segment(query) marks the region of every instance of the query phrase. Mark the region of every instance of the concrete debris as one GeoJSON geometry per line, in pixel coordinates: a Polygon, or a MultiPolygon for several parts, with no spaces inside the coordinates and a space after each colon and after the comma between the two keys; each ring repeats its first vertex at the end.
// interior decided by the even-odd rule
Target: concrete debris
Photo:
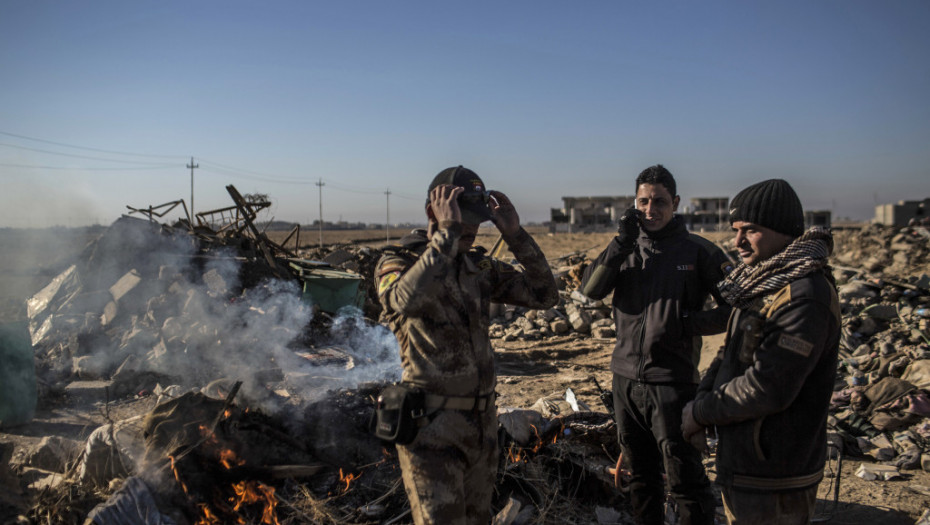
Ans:
{"type": "Polygon", "coordinates": [[[886,465],[872,464],[861,464],[856,472],[856,476],[868,481],[878,480],[887,481],[894,479],[898,479],[902,476],[895,467],[886,465]]]}
{"type": "Polygon", "coordinates": [[[23,464],[29,466],[55,472],[63,473],[69,465],[79,456],[81,444],[77,441],[57,436],[46,436],[36,445],[27,450],[23,459],[23,464]]]}

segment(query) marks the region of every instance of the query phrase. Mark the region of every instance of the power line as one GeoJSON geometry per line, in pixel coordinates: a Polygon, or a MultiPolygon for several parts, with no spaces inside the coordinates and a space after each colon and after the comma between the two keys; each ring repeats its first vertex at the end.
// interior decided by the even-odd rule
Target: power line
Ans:
{"type": "Polygon", "coordinates": [[[80,171],[117,171],[160,170],[177,168],[175,164],[167,164],[159,166],[139,167],[70,167],[54,166],[34,165],[22,164],[0,163],[0,166],[6,167],[29,168],[51,170],[80,171]]]}
{"type": "Polygon", "coordinates": [[[257,175],[245,173],[239,173],[226,169],[218,169],[212,168],[210,164],[202,160],[200,163],[204,165],[202,169],[206,172],[218,174],[242,179],[253,180],[283,184],[292,184],[307,185],[314,184],[313,182],[308,180],[300,181],[298,180],[282,179],[257,175]]]}
{"type": "MultiPolygon", "coordinates": [[[[204,171],[238,178],[256,180],[281,184],[289,184],[306,185],[313,184],[322,187],[322,178],[316,183],[310,180],[295,178],[276,177],[261,173],[225,165],[201,159],[200,163],[204,166],[204,171]]],[[[70,148],[111,154],[170,159],[187,158],[180,155],[163,155],[134,153],[81,146],[21,135],[0,130],[0,135],[7,136],[70,148]]],[[[135,164],[151,164],[150,167],[138,166],[119,168],[73,167],[16,164],[10,163],[0,163],[4,167],[29,168],[55,170],[77,170],[98,171],[121,170],[146,170],[175,168],[175,164],[158,164],[135,161],[135,164]]],[[[4,146],[63,156],[110,162],[132,163],[134,161],[84,156],[9,144],[0,144],[4,146]]],[[[337,190],[350,193],[372,195],[382,191],[373,189],[332,182],[327,182],[331,187],[337,190]]],[[[391,191],[396,197],[407,200],[421,200],[421,197],[399,192],[391,191]]]]}
{"type": "Polygon", "coordinates": [[[393,194],[398,197],[408,200],[421,200],[425,201],[426,198],[421,196],[413,196],[415,195],[394,192],[391,194],[393,194]]]}
{"type": "Polygon", "coordinates": [[[168,164],[151,162],[147,162],[132,160],[108,159],[104,158],[73,154],[52,151],[4,143],[0,143],[0,146],[37,152],[68,157],[102,161],[132,164],[145,164],[163,166],[168,166],[168,164]]]}
{"type": "Polygon", "coordinates": [[[269,179],[274,182],[304,184],[312,184],[312,182],[303,178],[292,178],[272,177],[266,174],[235,167],[227,166],[206,160],[202,158],[200,162],[207,166],[213,166],[220,169],[245,174],[253,175],[257,177],[264,177],[269,179]]]}
{"type": "Polygon", "coordinates": [[[80,146],[30,137],[12,133],[0,131],[0,135],[4,135],[18,138],[28,140],[50,144],[77,149],[129,156],[138,156],[160,158],[179,158],[184,157],[179,155],[159,155],[135,153],[116,151],[80,146]]]}

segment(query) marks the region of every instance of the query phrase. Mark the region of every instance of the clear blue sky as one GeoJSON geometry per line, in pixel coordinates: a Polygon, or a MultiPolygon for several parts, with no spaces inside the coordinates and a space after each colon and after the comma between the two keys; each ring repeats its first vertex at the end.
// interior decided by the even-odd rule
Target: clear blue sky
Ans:
{"type": "Polygon", "coordinates": [[[919,0],[584,2],[348,2],[200,0],[155,2],[4,0],[0,14],[0,226],[109,224],[130,206],[139,207],[190,197],[190,156],[201,167],[195,171],[195,205],[198,211],[231,205],[225,186],[271,195],[275,219],[308,222],[317,218],[320,179],[325,220],[384,222],[389,188],[391,221],[422,221],[425,189],[433,175],[449,165],[464,164],[514,200],[524,221],[545,221],[564,196],[632,195],[635,175],[649,164],[663,163],[677,176],[684,203],[691,197],[731,195],[749,183],[777,176],[791,181],[807,209],[833,209],[835,217],[871,218],[875,203],[930,197],[930,2],[919,0]]]}

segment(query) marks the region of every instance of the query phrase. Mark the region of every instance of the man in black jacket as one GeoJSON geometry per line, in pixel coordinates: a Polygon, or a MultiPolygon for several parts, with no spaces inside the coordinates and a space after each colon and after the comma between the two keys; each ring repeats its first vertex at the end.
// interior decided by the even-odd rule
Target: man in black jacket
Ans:
{"type": "Polygon", "coordinates": [[[833,247],[832,235],[819,227],[804,231],[802,206],[795,192],[785,180],[774,179],[758,183],[741,191],[731,202],[730,221],[736,233],[735,243],[742,261],[719,286],[723,298],[734,307],[724,351],[716,358],[701,384],[695,401],[684,408],[682,433],[702,441],[706,427],[716,427],[718,440],[716,482],[720,485],[728,521],[732,524],[809,524],[826,458],[826,420],[835,377],[841,322],[836,289],[826,260],[833,247]]]}
{"type": "Polygon", "coordinates": [[[715,284],[723,278],[730,263],[721,250],[708,241],[687,231],[680,217],[674,215],[680,201],[672,174],[660,164],[646,169],[636,179],[636,207],[626,211],[621,219],[618,234],[583,275],[582,293],[598,300],[612,293],[617,339],[611,362],[615,413],[622,452],[632,475],[630,486],[631,501],[636,518],[643,524],[660,524],[664,522],[665,484],[662,479],[663,464],[669,491],[677,504],[681,524],[713,524],[715,504],[698,450],[690,445],[681,433],[681,412],[685,404],[694,398],[698,378],[696,369],[701,347],[701,336],[724,332],[730,309],[715,295],[719,307],[713,310],[702,310],[708,295],[716,293],[715,284]]]}

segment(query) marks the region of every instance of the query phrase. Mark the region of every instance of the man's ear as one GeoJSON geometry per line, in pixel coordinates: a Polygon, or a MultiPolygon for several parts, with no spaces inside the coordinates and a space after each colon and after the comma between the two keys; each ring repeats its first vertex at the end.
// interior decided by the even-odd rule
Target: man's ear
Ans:
{"type": "Polygon", "coordinates": [[[434,221],[435,219],[435,215],[432,209],[431,208],[431,203],[427,202],[425,207],[427,216],[429,221],[434,221]]]}
{"type": "Polygon", "coordinates": [[[680,196],[676,195],[673,199],[673,211],[677,211],[680,203],[680,196]]]}

